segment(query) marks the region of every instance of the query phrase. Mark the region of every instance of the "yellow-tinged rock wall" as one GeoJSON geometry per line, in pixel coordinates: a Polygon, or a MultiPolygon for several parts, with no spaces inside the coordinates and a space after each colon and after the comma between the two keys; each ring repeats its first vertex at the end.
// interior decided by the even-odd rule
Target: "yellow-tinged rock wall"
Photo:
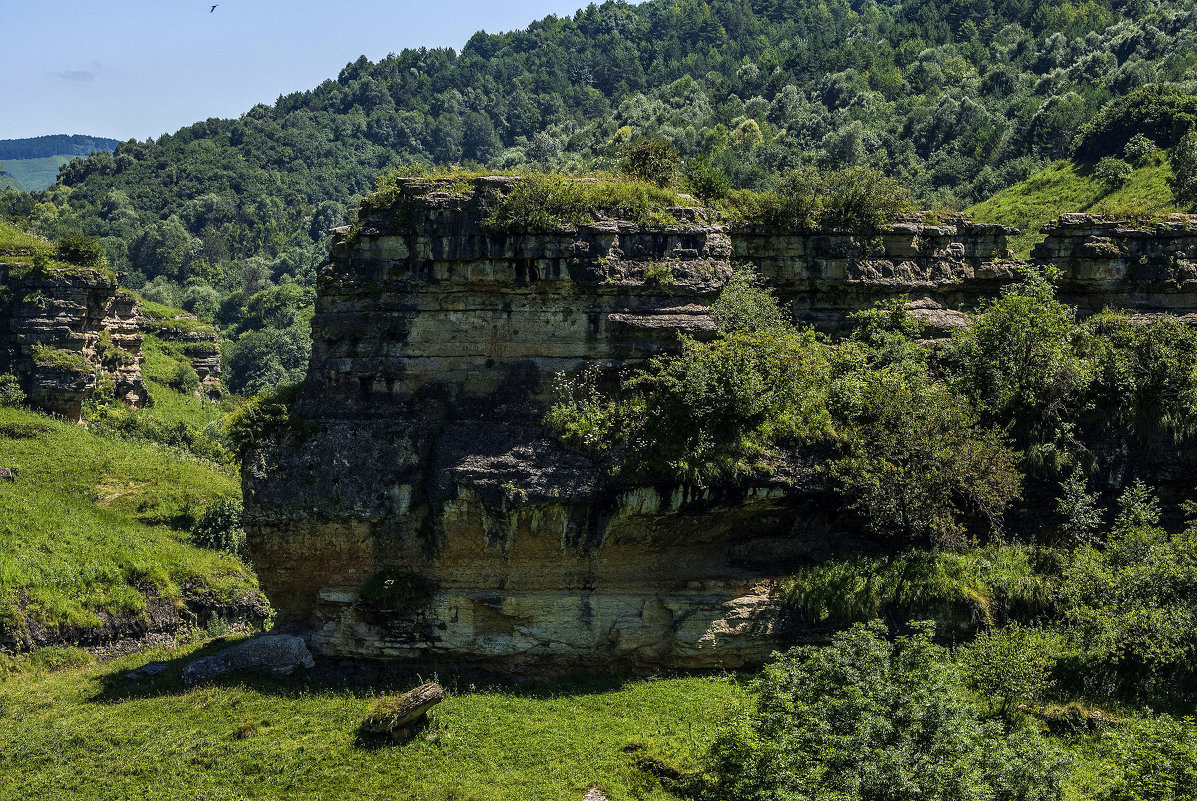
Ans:
{"type": "MultiPolygon", "coordinates": [[[[716,332],[708,308],[739,262],[754,264],[796,320],[836,332],[850,312],[905,295],[914,312],[942,331],[965,323],[964,310],[1001,289],[1024,267],[1006,251],[1008,229],[956,216],[934,222],[911,217],[870,238],[843,232],[796,234],[755,229],[727,230],[695,207],[672,210],[679,224],[652,230],[615,218],[549,231],[497,229],[484,221],[516,179],[488,178],[466,182],[409,181],[389,207],[364,207],[357,230],[343,229],[320,275],[310,371],[292,408],[291,428],[248,457],[243,467],[248,542],[258,574],[284,625],[309,629],[316,648],[329,655],[478,664],[512,670],[621,669],[735,666],[759,661],[794,635],[776,594],[776,580],[800,561],[854,535],[835,517],[838,506],[817,479],[818,453],[796,455],[766,483],[716,492],[613,485],[599,465],[563,447],[539,425],[556,374],[596,366],[609,375],[676,347],[679,333],[701,338],[716,332]],[[432,593],[401,609],[384,609],[361,594],[363,584],[382,574],[420,576],[432,593]]],[[[1093,229],[1064,221],[1045,245],[1064,270],[1063,290],[1095,307],[1126,297],[1142,309],[1176,308],[1175,281],[1155,279],[1188,270],[1148,255],[1151,270],[1119,268],[1159,241],[1158,231],[1101,254],[1093,250],[1093,229]]]]}

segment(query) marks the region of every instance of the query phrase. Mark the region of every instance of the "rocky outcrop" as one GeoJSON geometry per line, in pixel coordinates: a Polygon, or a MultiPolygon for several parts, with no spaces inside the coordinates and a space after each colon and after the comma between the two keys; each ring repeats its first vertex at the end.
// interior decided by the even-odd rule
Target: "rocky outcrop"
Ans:
{"type": "Polygon", "coordinates": [[[214,327],[185,312],[168,308],[165,313],[158,313],[155,306],[155,314],[143,308],[141,325],[145,333],[153,335],[175,354],[188,361],[200,379],[200,384],[196,393],[211,400],[220,400],[224,391],[220,380],[221,372],[221,353],[219,345],[219,335],[214,327]]]}
{"type": "Polygon", "coordinates": [[[137,302],[131,295],[119,290],[115,278],[106,270],[62,265],[38,269],[20,259],[0,257],[0,372],[12,372],[20,378],[32,406],[78,421],[84,399],[92,393],[100,380],[112,381],[115,396],[131,406],[143,406],[149,396],[140,373],[142,336],[138,324],[137,302]]]}
{"type": "MultiPolygon", "coordinates": [[[[965,309],[1016,277],[1021,266],[1006,250],[1007,227],[975,224],[963,217],[909,218],[872,237],[834,231],[809,234],[725,229],[696,208],[671,209],[677,224],[655,229],[612,218],[550,231],[498,229],[485,224],[490,211],[516,179],[485,179],[467,183],[409,181],[391,206],[364,208],[358,230],[343,229],[320,275],[309,373],[292,406],[289,429],[245,460],[243,471],[248,542],[258,574],[284,625],[311,629],[313,647],[329,655],[483,664],[489,668],[524,670],[732,667],[761,660],[788,637],[775,582],[796,561],[846,535],[808,465],[798,457],[765,483],[719,491],[611,485],[589,460],[565,450],[538,425],[556,374],[596,367],[608,374],[676,347],[679,332],[701,338],[715,333],[708,309],[737,262],[753,262],[797,320],[839,331],[848,312],[905,295],[915,312],[943,331],[963,322],[965,309]],[[381,601],[375,589],[422,587],[381,601]]],[[[1137,271],[1107,272],[1066,265],[1065,291],[1086,294],[1095,309],[1117,298],[1148,307],[1165,288],[1137,271]]],[[[1049,240],[1062,262],[1085,251],[1092,231],[1066,228],[1049,240]]],[[[1117,259],[1132,259],[1158,239],[1128,241],[1117,259]]]]}

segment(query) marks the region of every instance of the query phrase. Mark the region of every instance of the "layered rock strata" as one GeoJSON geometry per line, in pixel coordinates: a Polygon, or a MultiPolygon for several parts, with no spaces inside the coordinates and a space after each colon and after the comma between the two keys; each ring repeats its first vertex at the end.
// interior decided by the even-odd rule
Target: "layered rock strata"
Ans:
{"type": "Polygon", "coordinates": [[[143,406],[149,396],[140,372],[142,339],[136,298],[118,289],[114,276],[102,270],[76,267],[36,269],[18,261],[8,262],[0,255],[0,372],[11,372],[21,378],[31,405],[76,421],[80,418],[83,401],[93,392],[101,376],[112,381],[116,397],[131,406],[143,406]]]}
{"type": "MultiPolygon", "coordinates": [[[[595,367],[608,374],[676,347],[678,333],[705,338],[716,330],[707,310],[737,262],[753,262],[796,318],[835,332],[848,314],[882,299],[906,296],[917,313],[942,330],[962,323],[965,309],[1016,277],[1021,266],[1006,250],[1007,229],[954,217],[933,223],[912,217],[871,238],[840,232],[792,234],[753,229],[728,231],[695,208],[672,209],[677,225],[652,229],[614,218],[547,232],[493,228],[485,220],[515,179],[480,179],[467,183],[410,181],[387,208],[365,207],[358,230],[343,229],[320,275],[310,371],[293,404],[289,429],[246,459],[243,469],[248,540],[258,575],[285,625],[310,628],[314,647],[329,655],[481,664],[491,668],[536,670],[735,666],[761,660],[787,636],[775,583],[789,564],[843,534],[801,460],[781,469],[771,483],[716,492],[676,487],[614,487],[596,464],[561,447],[538,425],[557,375],[595,367]],[[427,592],[375,593],[412,584],[427,592]]],[[[1139,275],[1113,272],[1103,284],[1086,248],[1094,232],[1065,227],[1048,238],[1065,267],[1068,292],[1086,291],[1096,307],[1122,296],[1150,306],[1155,288],[1123,294],[1139,275]]],[[[1127,242],[1125,260],[1146,246],[1127,242]]]]}
{"type": "Polygon", "coordinates": [[[220,400],[224,391],[221,381],[221,354],[218,334],[214,327],[185,312],[171,310],[170,316],[152,316],[143,312],[142,327],[146,333],[151,334],[180,356],[188,361],[200,379],[200,384],[195,393],[211,400],[220,400]]]}

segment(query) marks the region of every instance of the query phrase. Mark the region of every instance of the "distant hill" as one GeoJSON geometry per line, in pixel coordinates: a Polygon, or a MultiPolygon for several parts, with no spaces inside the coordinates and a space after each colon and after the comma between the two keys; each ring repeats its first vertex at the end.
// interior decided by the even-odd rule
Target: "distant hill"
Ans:
{"type": "Polygon", "coordinates": [[[11,188],[33,191],[49,188],[57,179],[59,167],[77,157],[85,157],[97,151],[113,151],[119,143],[118,140],[80,135],[67,135],[63,134],[21,139],[0,140],[0,164],[4,173],[0,177],[0,190],[11,188]]]}

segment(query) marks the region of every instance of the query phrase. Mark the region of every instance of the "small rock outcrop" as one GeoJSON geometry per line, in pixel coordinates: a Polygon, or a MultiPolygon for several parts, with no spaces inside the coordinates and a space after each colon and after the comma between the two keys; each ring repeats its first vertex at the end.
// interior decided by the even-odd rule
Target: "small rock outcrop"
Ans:
{"type": "Polygon", "coordinates": [[[219,345],[219,336],[215,328],[190,314],[171,309],[165,314],[148,305],[142,308],[140,323],[143,331],[154,336],[180,357],[188,361],[200,379],[200,385],[197,394],[212,400],[219,400],[224,391],[220,380],[221,372],[221,353],[219,345]]]}
{"type": "Polygon", "coordinates": [[[276,675],[290,675],[297,669],[310,669],[316,664],[302,637],[290,635],[266,635],[252,638],[214,654],[191,661],[183,670],[183,682],[189,685],[209,680],[230,672],[243,670],[276,675]]]}
{"type": "Polygon", "coordinates": [[[434,682],[422,685],[399,696],[380,699],[373,704],[359,728],[364,734],[377,735],[388,735],[398,742],[406,742],[422,726],[426,723],[428,711],[444,700],[444,692],[440,685],[434,682]]]}
{"type": "Polygon", "coordinates": [[[136,298],[118,289],[115,277],[105,269],[61,265],[39,268],[18,258],[0,255],[0,372],[11,372],[19,377],[32,406],[77,422],[80,418],[83,402],[95,389],[100,380],[112,381],[114,396],[132,407],[144,406],[149,396],[140,372],[142,336],[139,325],[136,298]]]}
{"type": "MultiPolygon", "coordinates": [[[[839,231],[793,233],[751,228],[729,230],[693,207],[673,210],[677,224],[652,228],[613,218],[546,231],[492,227],[486,217],[517,179],[484,178],[466,182],[409,180],[392,206],[363,208],[358,230],[342,229],[319,278],[311,361],[286,428],[243,464],[246,534],[256,571],[283,624],[310,629],[315,650],[342,657],[477,664],[492,669],[537,671],[733,667],[761,661],[788,638],[776,582],[791,564],[847,534],[808,464],[794,463],[757,485],[708,490],[682,486],[629,486],[612,483],[597,464],[564,448],[539,425],[557,375],[594,367],[608,373],[675,349],[679,332],[702,339],[715,333],[709,307],[739,262],[752,262],[799,322],[842,331],[847,313],[904,295],[913,311],[943,331],[965,322],[965,310],[1016,278],[1025,263],[1011,259],[1003,226],[977,224],[961,216],[906,219],[870,237],[839,231]],[[383,606],[364,589],[397,574],[413,576],[430,590],[383,606]]],[[[1182,279],[1190,264],[1182,229],[1123,236],[1106,253],[1094,249],[1095,224],[1064,221],[1044,243],[1064,272],[1061,291],[1097,310],[1106,305],[1181,310],[1188,301],[1154,271],[1182,279]]]]}

